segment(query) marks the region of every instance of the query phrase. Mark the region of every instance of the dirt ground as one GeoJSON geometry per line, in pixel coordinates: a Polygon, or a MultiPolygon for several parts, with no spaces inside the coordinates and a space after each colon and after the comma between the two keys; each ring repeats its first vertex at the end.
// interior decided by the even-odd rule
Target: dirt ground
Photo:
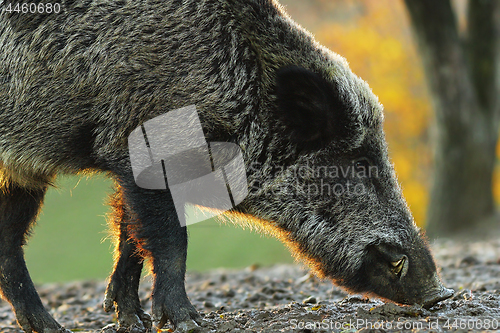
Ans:
{"type": "MultiPolygon", "coordinates": [[[[265,268],[251,267],[241,270],[216,270],[204,273],[189,272],[186,281],[188,294],[194,305],[202,314],[204,321],[201,327],[180,327],[175,332],[379,332],[391,332],[410,331],[418,332],[471,331],[500,331],[500,238],[500,234],[490,234],[488,240],[481,236],[467,241],[462,238],[442,239],[432,243],[434,255],[441,269],[441,276],[446,286],[457,291],[453,297],[436,305],[428,310],[414,306],[400,306],[375,299],[368,299],[360,295],[349,295],[327,281],[321,281],[309,276],[306,270],[294,265],[279,265],[265,268]]],[[[56,319],[74,332],[92,332],[115,333],[114,321],[116,317],[103,311],[101,305],[105,287],[105,282],[86,281],[63,284],[51,284],[38,287],[42,299],[56,319]]],[[[23,332],[17,327],[13,313],[6,302],[0,301],[0,332],[11,333],[23,332]]],[[[151,309],[150,295],[151,287],[148,277],[141,285],[140,296],[145,309],[151,309]]],[[[173,332],[172,327],[166,326],[162,332],[173,332]]]]}

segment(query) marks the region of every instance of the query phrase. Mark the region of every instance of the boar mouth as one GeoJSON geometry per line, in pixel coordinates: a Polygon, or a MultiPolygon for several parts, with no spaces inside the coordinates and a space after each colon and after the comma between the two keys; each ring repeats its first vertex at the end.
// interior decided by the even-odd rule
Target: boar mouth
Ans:
{"type": "MultiPolygon", "coordinates": [[[[353,283],[348,286],[354,291],[359,292],[363,290],[382,298],[396,303],[410,305],[417,304],[425,308],[430,308],[437,303],[450,297],[454,294],[453,290],[444,287],[437,273],[433,259],[428,250],[424,247],[414,247],[408,252],[391,245],[382,243],[369,247],[362,270],[358,274],[365,284],[357,285],[353,283]]],[[[359,283],[359,280],[353,279],[353,281],[359,283]]]]}
{"type": "MultiPolygon", "coordinates": [[[[434,273],[430,281],[429,281],[432,287],[422,293],[423,294],[419,301],[412,303],[415,304],[415,303],[426,309],[430,308],[439,302],[448,299],[454,295],[454,290],[444,287],[439,278],[438,274],[434,273]]],[[[411,302],[404,302],[407,304],[411,304],[411,302]]]]}
{"type": "Polygon", "coordinates": [[[437,303],[453,296],[455,290],[444,287],[438,276],[437,272],[435,272],[432,277],[430,281],[429,281],[432,286],[430,289],[425,292],[421,302],[417,302],[424,308],[429,309],[437,303]]]}
{"type": "Polygon", "coordinates": [[[454,295],[454,291],[453,289],[449,289],[445,287],[442,285],[440,285],[440,289],[437,293],[433,293],[433,294],[425,298],[421,305],[423,308],[428,309],[430,308],[439,302],[449,298],[453,296],[454,295]]]}

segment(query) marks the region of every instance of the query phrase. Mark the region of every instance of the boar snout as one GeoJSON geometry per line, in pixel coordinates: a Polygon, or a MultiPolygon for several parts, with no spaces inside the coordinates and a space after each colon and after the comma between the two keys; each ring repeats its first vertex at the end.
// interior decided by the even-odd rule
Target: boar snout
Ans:
{"type": "Polygon", "coordinates": [[[455,290],[444,287],[436,274],[435,277],[435,283],[436,287],[430,289],[428,296],[424,298],[423,302],[417,302],[427,309],[430,308],[437,303],[441,301],[449,298],[453,296],[455,290]]]}
{"type": "Polygon", "coordinates": [[[363,290],[352,288],[355,291],[372,293],[378,296],[397,303],[410,305],[417,304],[427,308],[431,307],[438,302],[451,297],[455,292],[451,289],[445,288],[442,284],[437,273],[434,261],[428,249],[419,241],[411,246],[407,252],[396,246],[385,244],[374,245],[369,248],[361,275],[363,276],[363,290]]]}

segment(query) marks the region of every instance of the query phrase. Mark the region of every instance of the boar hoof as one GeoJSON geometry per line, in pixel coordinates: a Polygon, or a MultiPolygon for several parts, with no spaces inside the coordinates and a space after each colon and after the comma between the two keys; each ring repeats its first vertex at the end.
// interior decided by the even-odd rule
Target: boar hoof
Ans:
{"type": "Polygon", "coordinates": [[[142,333],[146,331],[151,329],[152,323],[150,316],[141,310],[136,314],[124,314],[118,313],[118,326],[117,333],[142,333]]]}
{"type": "Polygon", "coordinates": [[[152,321],[149,315],[141,310],[139,310],[138,313],[128,313],[118,312],[118,319],[117,317],[118,324],[112,324],[107,326],[101,330],[101,333],[110,331],[120,333],[142,333],[150,331],[152,325],[152,321]],[[109,330],[114,329],[115,330],[109,330]]]}
{"type": "Polygon", "coordinates": [[[197,322],[193,320],[186,320],[188,321],[184,321],[178,324],[176,328],[176,331],[188,333],[197,333],[201,332],[201,329],[197,322]]]}
{"type": "Polygon", "coordinates": [[[26,333],[40,332],[41,333],[72,333],[71,331],[66,329],[61,326],[47,313],[46,316],[35,317],[22,315],[23,314],[17,314],[17,321],[18,323],[26,333]]]}
{"type": "Polygon", "coordinates": [[[150,332],[150,329],[146,329],[143,324],[134,324],[127,327],[123,326],[119,323],[117,324],[110,324],[104,327],[100,332],[101,333],[141,333],[150,332]]]}
{"type": "MultiPolygon", "coordinates": [[[[151,329],[152,325],[152,321],[149,315],[140,308],[140,303],[136,294],[129,295],[124,297],[124,296],[117,292],[116,283],[108,287],[103,304],[103,307],[106,312],[110,312],[115,308],[117,315],[118,324],[115,327],[117,333],[141,333],[151,329]]],[[[108,328],[108,324],[101,332],[108,328]]]]}
{"type": "Polygon", "coordinates": [[[202,321],[200,316],[192,304],[186,299],[187,302],[184,304],[180,303],[176,303],[172,304],[171,303],[163,304],[163,306],[157,306],[153,305],[153,321],[157,329],[161,329],[165,324],[169,320],[176,328],[182,323],[186,322],[201,323],[202,321]]]}

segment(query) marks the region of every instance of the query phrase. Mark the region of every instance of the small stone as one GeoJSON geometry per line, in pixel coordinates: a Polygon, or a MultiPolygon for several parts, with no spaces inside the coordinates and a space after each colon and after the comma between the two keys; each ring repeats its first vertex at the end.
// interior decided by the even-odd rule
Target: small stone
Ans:
{"type": "Polygon", "coordinates": [[[281,293],[275,293],[272,295],[272,299],[275,300],[281,300],[287,296],[281,293]]]}
{"type": "Polygon", "coordinates": [[[117,332],[116,325],[117,324],[109,324],[101,329],[100,333],[115,333],[117,332]]]}
{"type": "Polygon", "coordinates": [[[458,267],[465,267],[477,265],[481,263],[476,257],[472,256],[467,256],[463,258],[459,261],[458,267]]]}
{"type": "Polygon", "coordinates": [[[317,301],[316,297],[312,296],[309,297],[303,300],[303,303],[306,304],[316,304],[317,302],[317,301]]]}
{"type": "Polygon", "coordinates": [[[247,271],[252,272],[256,271],[256,270],[261,266],[257,264],[253,264],[249,266],[246,269],[247,271]]]}
{"type": "Polygon", "coordinates": [[[228,289],[228,290],[224,292],[224,296],[230,298],[234,297],[236,294],[234,290],[232,289],[228,289]]]}
{"type": "Polygon", "coordinates": [[[266,300],[266,296],[260,293],[256,293],[254,294],[249,296],[246,300],[248,302],[256,302],[260,300],[266,300]]]}

